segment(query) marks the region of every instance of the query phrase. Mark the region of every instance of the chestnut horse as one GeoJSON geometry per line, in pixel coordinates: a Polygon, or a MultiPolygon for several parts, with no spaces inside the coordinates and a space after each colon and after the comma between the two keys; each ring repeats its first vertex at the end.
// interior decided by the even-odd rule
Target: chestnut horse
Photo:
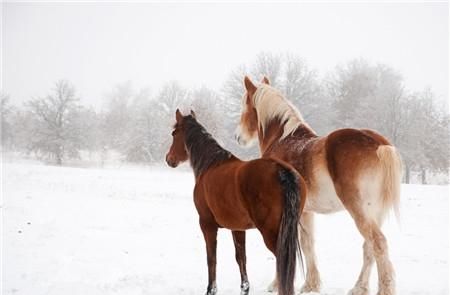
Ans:
{"type": "Polygon", "coordinates": [[[241,161],[228,151],[222,148],[196,119],[192,110],[190,115],[184,116],[177,109],[176,114],[176,123],[172,132],[173,142],[166,157],[167,164],[172,167],[177,167],[179,163],[189,160],[195,175],[194,202],[199,215],[199,222],[206,244],[208,271],[208,279],[207,294],[216,294],[216,240],[218,228],[226,228],[232,230],[237,262],[240,270],[241,278],[241,294],[249,294],[249,284],[246,271],[245,236],[245,230],[256,227],[261,233],[266,246],[276,257],[277,278],[280,283],[279,294],[284,295],[294,295],[294,282],[297,254],[301,257],[297,229],[306,194],[304,181],[293,167],[280,161],[268,158],[249,161],[241,161]]]}
{"type": "MultiPolygon", "coordinates": [[[[398,219],[401,170],[401,159],[395,148],[384,137],[372,130],[360,129],[340,129],[332,132],[326,136],[318,136],[303,119],[299,111],[278,91],[269,85],[269,80],[265,77],[259,87],[255,86],[249,78],[245,76],[244,83],[246,91],[243,96],[240,123],[236,131],[236,138],[240,144],[247,144],[257,137],[262,158],[277,158],[293,165],[305,180],[308,192],[304,211],[301,217],[302,229],[300,233],[301,248],[305,256],[307,268],[306,279],[301,292],[319,292],[321,283],[315,260],[313,230],[313,212],[325,214],[347,209],[364,239],[363,252],[363,264],[358,280],[349,295],[369,295],[369,280],[372,264],[376,261],[378,272],[378,295],[395,295],[395,282],[393,266],[389,258],[386,238],[380,228],[389,209],[393,208],[398,219]]],[[[271,287],[276,288],[276,279],[271,287]]]]}

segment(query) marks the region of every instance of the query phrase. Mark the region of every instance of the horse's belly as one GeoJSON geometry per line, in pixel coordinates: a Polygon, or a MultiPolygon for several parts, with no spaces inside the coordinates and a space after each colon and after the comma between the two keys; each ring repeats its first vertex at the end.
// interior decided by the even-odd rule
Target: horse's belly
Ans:
{"type": "Polygon", "coordinates": [[[342,203],[336,194],[331,194],[333,193],[327,194],[323,193],[318,195],[313,196],[309,195],[306,201],[305,207],[304,211],[310,211],[319,213],[326,214],[337,212],[343,210],[344,208],[342,203]]]}
{"type": "Polygon", "coordinates": [[[239,200],[228,195],[220,195],[218,194],[208,199],[208,206],[212,213],[217,224],[224,228],[232,230],[244,230],[254,228],[253,222],[247,210],[243,206],[239,200]]]}
{"type": "Polygon", "coordinates": [[[306,200],[305,207],[304,211],[309,211],[326,214],[340,211],[344,209],[343,205],[341,201],[337,195],[335,189],[334,184],[329,174],[326,170],[318,170],[315,174],[313,179],[308,188],[308,194],[306,200]]]}
{"type": "Polygon", "coordinates": [[[216,214],[215,217],[216,221],[221,227],[232,230],[239,230],[241,231],[249,229],[256,227],[255,226],[251,219],[248,217],[244,215],[238,216],[232,216],[228,215],[228,216],[221,214],[216,214]]]}

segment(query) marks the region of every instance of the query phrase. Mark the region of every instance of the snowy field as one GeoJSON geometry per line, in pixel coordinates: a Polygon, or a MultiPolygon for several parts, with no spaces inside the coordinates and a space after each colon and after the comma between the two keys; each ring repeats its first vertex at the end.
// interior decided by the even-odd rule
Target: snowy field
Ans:
{"type": "MultiPolygon", "coordinates": [[[[75,168],[46,166],[35,162],[4,162],[3,169],[2,288],[3,294],[45,295],[150,294],[205,294],[207,280],[206,254],[192,199],[193,175],[187,168],[172,169],[164,167],[123,167],[119,169],[75,168]]],[[[449,295],[449,187],[445,186],[403,185],[400,226],[392,216],[385,224],[384,230],[388,238],[392,260],[397,273],[398,295],[449,295]]],[[[318,216],[316,228],[317,236],[316,242],[319,265],[323,283],[323,294],[336,295],[345,294],[353,285],[360,270],[362,259],[362,240],[348,214],[342,212],[327,216],[318,216]]],[[[251,286],[251,294],[269,294],[264,291],[274,276],[274,258],[265,248],[257,231],[253,230],[247,233],[248,270],[251,286]]],[[[217,273],[219,294],[239,294],[239,271],[234,259],[234,250],[230,231],[219,231],[217,273]]],[[[372,274],[372,295],[376,292],[375,270],[372,274]]],[[[300,274],[297,279],[297,289],[301,286],[303,279],[300,274]]]]}

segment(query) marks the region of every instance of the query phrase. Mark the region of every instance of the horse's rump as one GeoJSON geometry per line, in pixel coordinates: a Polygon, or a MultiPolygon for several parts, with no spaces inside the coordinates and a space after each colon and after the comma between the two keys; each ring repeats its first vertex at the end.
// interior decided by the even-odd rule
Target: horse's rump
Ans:
{"type": "Polygon", "coordinates": [[[355,187],[365,200],[373,207],[369,211],[370,215],[374,215],[374,219],[381,220],[389,209],[393,207],[397,217],[400,191],[401,163],[400,157],[395,148],[389,142],[386,138],[372,130],[340,129],[327,136],[325,144],[325,150],[328,170],[334,182],[340,198],[352,196],[355,187]]]}
{"type": "Polygon", "coordinates": [[[378,147],[382,145],[391,145],[386,139],[374,131],[369,130],[347,129],[339,129],[329,134],[325,139],[325,152],[328,170],[334,181],[338,181],[343,178],[355,177],[359,177],[361,173],[364,173],[377,168],[379,165],[379,158],[377,154],[378,147]]]}

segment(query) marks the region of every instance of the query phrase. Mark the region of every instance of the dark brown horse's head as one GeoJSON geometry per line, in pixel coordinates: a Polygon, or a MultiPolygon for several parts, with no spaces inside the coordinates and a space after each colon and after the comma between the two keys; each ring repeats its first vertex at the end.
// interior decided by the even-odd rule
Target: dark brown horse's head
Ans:
{"type": "MultiPolygon", "coordinates": [[[[242,101],[242,107],[240,121],[235,133],[235,137],[240,145],[249,146],[258,135],[258,118],[256,110],[254,104],[253,97],[257,89],[257,88],[250,79],[246,76],[244,79],[244,83],[246,91],[243,96],[242,101]]],[[[262,83],[269,84],[269,80],[264,76],[262,83]]]]}
{"type": "MultiPolygon", "coordinates": [[[[173,141],[171,146],[166,156],[166,161],[169,166],[174,168],[178,166],[179,164],[184,162],[188,160],[189,156],[188,152],[186,148],[185,137],[185,125],[184,121],[187,116],[183,116],[177,108],[176,113],[176,122],[173,129],[172,134],[173,141]]],[[[192,110],[190,116],[195,118],[195,114],[192,110]]]]}

